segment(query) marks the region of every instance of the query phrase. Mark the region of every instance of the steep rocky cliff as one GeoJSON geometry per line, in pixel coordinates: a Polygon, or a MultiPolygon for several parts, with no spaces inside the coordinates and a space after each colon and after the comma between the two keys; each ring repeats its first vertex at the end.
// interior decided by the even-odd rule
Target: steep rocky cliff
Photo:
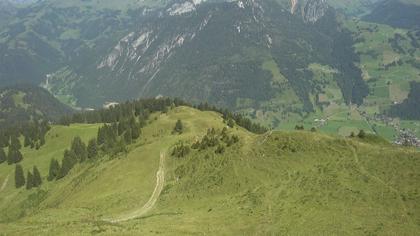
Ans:
{"type": "Polygon", "coordinates": [[[325,15],[328,8],[328,4],[327,4],[326,0],[291,0],[291,13],[294,14],[298,12],[301,14],[304,21],[310,23],[315,23],[325,15]]]}

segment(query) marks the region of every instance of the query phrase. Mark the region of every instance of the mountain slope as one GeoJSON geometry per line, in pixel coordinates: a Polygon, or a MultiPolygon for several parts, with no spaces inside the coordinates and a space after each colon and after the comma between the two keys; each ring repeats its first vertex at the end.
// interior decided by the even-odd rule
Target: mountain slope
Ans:
{"type": "Polygon", "coordinates": [[[420,18],[420,3],[417,1],[405,0],[386,0],[388,1],[379,2],[370,14],[364,17],[364,21],[365,20],[377,23],[386,24],[395,27],[399,28],[412,29],[420,29],[420,24],[419,26],[420,18]]]}
{"type": "MultiPolygon", "coordinates": [[[[102,103],[107,100],[123,100],[134,97],[147,97],[160,95],[180,97],[194,101],[207,101],[218,105],[235,109],[244,101],[250,101],[251,107],[258,108],[263,103],[275,98],[277,94],[294,93],[297,100],[287,107],[279,107],[280,110],[295,109],[307,112],[313,110],[316,95],[321,92],[313,89],[311,72],[308,68],[310,63],[327,64],[340,72],[334,75],[342,91],[345,102],[360,104],[367,91],[358,69],[351,64],[358,58],[352,54],[352,41],[349,33],[339,29],[339,25],[332,10],[321,0],[318,5],[305,4],[293,15],[289,9],[272,2],[245,1],[228,3],[224,2],[197,5],[194,10],[178,13],[181,6],[173,5],[165,11],[163,17],[155,18],[163,12],[151,12],[149,16],[139,18],[140,25],[120,39],[118,43],[99,61],[92,61],[83,72],[77,73],[71,68],[65,68],[52,75],[47,81],[50,91],[56,94],[63,90],[67,93],[75,95],[79,103],[84,106],[102,103]],[[262,68],[263,63],[273,61],[287,81],[278,81],[267,71],[262,68]],[[95,96],[89,98],[86,94],[92,95],[92,91],[95,96]]],[[[142,10],[138,10],[136,15],[141,15],[142,10]]]]}
{"type": "Polygon", "coordinates": [[[334,76],[346,102],[360,104],[367,93],[367,89],[360,76],[360,71],[352,65],[357,59],[351,50],[352,42],[350,35],[341,28],[333,9],[328,7],[324,0],[297,2],[296,9],[290,9],[290,2],[249,1],[193,1],[143,2],[125,1],[116,7],[110,1],[98,7],[95,2],[74,1],[68,2],[42,1],[18,12],[21,18],[1,34],[4,43],[0,44],[2,67],[0,71],[3,84],[24,79],[38,83],[43,82],[44,86],[56,95],[72,95],[69,102],[84,107],[99,106],[108,101],[161,95],[182,97],[194,101],[204,101],[236,109],[246,103],[248,108],[259,108],[264,103],[283,95],[294,94],[292,102],[283,104],[275,109],[302,112],[313,111],[320,88],[315,90],[309,64],[314,63],[330,66],[338,71],[334,76]],[[282,81],[263,68],[264,63],[274,63],[286,81],[282,81]]]}
{"type": "Polygon", "coordinates": [[[16,18],[0,31],[0,84],[10,84],[22,81],[40,84],[63,102],[76,107],[91,108],[102,107],[103,103],[120,102],[133,98],[162,96],[179,97],[194,103],[206,102],[240,112],[274,129],[293,129],[297,122],[330,133],[338,133],[344,136],[361,129],[382,135],[392,141],[398,133],[400,128],[388,122],[387,112],[394,103],[400,103],[407,98],[410,81],[419,81],[419,33],[414,29],[402,29],[365,21],[355,16],[363,13],[386,17],[392,14],[394,19],[405,17],[404,11],[393,11],[389,7],[386,14],[377,14],[375,10],[389,3],[388,1],[364,1],[286,0],[266,1],[258,0],[236,1],[215,0],[199,1],[182,0],[170,1],[146,1],[124,0],[117,4],[113,1],[58,1],[46,0],[17,9],[16,18]],[[346,15],[342,14],[343,7],[346,15]]]}
{"type": "Polygon", "coordinates": [[[61,103],[47,91],[41,88],[28,85],[20,85],[18,86],[8,87],[0,89],[0,123],[4,123],[11,124],[33,120],[45,119],[48,120],[56,120],[62,116],[70,114],[74,111],[71,108],[61,103]]]}
{"type": "MultiPolygon", "coordinates": [[[[419,182],[420,155],[414,150],[397,148],[373,137],[362,139],[343,139],[310,132],[277,132],[260,135],[251,134],[239,127],[228,130],[228,134],[238,135],[240,141],[225,149],[224,154],[215,154],[215,148],[193,150],[184,157],[171,157],[172,149],[182,140],[187,146],[202,139],[209,128],[216,128],[216,134],[225,126],[219,114],[211,112],[201,112],[187,107],[179,107],[170,110],[167,114],[153,114],[148,125],[144,127],[141,140],[129,147],[130,152],[117,158],[106,158],[76,166],[68,176],[58,181],[45,183],[39,190],[16,190],[10,180],[1,194],[0,215],[2,231],[7,234],[38,234],[47,231],[52,234],[65,234],[70,231],[76,234],[140,234],[144,235],[227,234],[384,234],[391,232],[398,234],[413,235],[419,230],[418,187],[419,182]],[[142,208],[154,191],[160,155],[166,149],[164,188],[155,206],[143,217],[124,222],[110,223],[105,219],[128,214],[142,208]],[[172,131],[177,119],[182,119],[185,128],[182,135],[174,135],[172,131]]],[[[73,130],[84,127],[72,126],[65,128],[55,126],[47,137],[46,145],[42,149],[59,152],[61,147],[51,141],[66,143],[61,136],[55,138],[55,131],[68,137],[73,130]]],[[[39,156],[35,161],[26,157],[22,163],[26,169],[36,163],[45,177],[50,157],[39,156]]],[[[5,165],[0,165],[0,183],[13,168],[5,165]]],[[[95,127],[91,125],[83,139],[87,139],[95,134],[95,127]]]]}

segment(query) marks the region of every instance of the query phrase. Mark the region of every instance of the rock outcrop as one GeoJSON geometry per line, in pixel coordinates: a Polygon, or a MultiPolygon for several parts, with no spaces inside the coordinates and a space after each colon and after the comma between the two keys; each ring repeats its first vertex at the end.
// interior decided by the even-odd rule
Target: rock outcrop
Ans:
{"type": "Polygon", "coordinates": [[[291,0],[291,13],[293,14],[297,14],[295,13],[300,12],[304,21],[308,23],[314,23],[316,22],[324,16],[328,8],[328,4],[327,4],[326,0],[291,0]]]}

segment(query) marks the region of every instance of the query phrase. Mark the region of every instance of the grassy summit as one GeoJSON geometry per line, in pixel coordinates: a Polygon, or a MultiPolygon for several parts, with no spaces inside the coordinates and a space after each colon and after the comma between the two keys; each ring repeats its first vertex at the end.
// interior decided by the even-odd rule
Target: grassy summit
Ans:
{"type": "Polygon", "coordinates": [[[350,235],[381,234],[414,235],[420,230],[420,192],[420,154],[414,150],[397,148],[382,141],[369,137],[365,139],[346,139],[308,132],[276,132],[259,135],[252,134],[237,126],[228,129],[228,135],[237,135],[240,141],[226,148],[221,154],[216,153],[217,147],[202,150],[192,149],[183,157],[171,156],[173,148],[181,142],[188,146],[202,139],[210,128],[214,128],[217,135],[226,126],[219,113],[203,112],[188,107],[177,107],[165,114],[155,113],[143,129],[141,138],[129,147],[129,152],[114,158],[106,158],[77,165],[66,178],[53,182],[47,182],[46,177],[48,165],[52,156],[59,158],[73,136],[80,135],[85,140],[95,136],[98,125],[73,125],[69,127],[56,126],[47,135],[47,143],[38,151],[26,151],[22,164],[25,170],[36,163],[40,170],[45,184],[38,190],[18,190],[14,189],[13,166],[0,165],[0,188],[10,173],[10,178],[0,192],[0,226],[2,233],[14,235],[31,234],[102,234],[179,235],[193,234],[228,235],[281,234],[350,235]],[[157,174],[163,154],[164,188],[148,211],[136,215],[150,199],[156,189],[157,174]],[[173,133],[175,123],[181,119],[184,127],[181,135],[173,133]],[[118,219],[129,218],[129,220],[112,222],[108,219],[118,219]]]}

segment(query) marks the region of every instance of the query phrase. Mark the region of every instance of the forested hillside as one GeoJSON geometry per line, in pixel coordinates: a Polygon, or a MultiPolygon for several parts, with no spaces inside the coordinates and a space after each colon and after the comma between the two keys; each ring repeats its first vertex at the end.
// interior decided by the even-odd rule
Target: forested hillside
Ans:
{"type": "Polygon", "coordinates": [[[59,101],[46,90],[32,85],[21,85],[17,86],[5,87],[0,89],[0,123],[4,125],[12,125],[28,121],[43,120],[50,121],[57,120],[64,115],[71,114],[73,110],[59,101]]]}
{"type": "Polygon", "coordinates": [[[310,65],[315,63],[330,67],[338,71],[333,76],[345,103],[361,104],[367,93],[367,88],[362,79],[360,70],[353,65],[358,59],[352,50],[353,41],[349,33],[341,28],[334,9],[328,7],[324,1],[313,3],[309,1],[298,1],[296,10],[290,11],[290,1],[272,1],[232,1],[169,2],[157,1],[154,5],[148,1],[140,3],[125,1],[118,5],[107,2],[99,6],[93,2],[74,1],[66,3],[43,1],[18,11],[19,19],[4,29],[1,35],[2,66],[0,70],[2,85],[21,80],[40,83],[66,103],[83,107],[101,106],[106,102],[161,95],[182,98],[191,102],[209,102],[216,105],[238,110],[244,108],[298,114],[315,111],[317,95],[325,90],[315,81],[310,65]],[[278,103],[279,98],[289,97],[289,101],[278,103]],[[266,102],[276,104],[275,107],[267,107],[266,102]]]}

